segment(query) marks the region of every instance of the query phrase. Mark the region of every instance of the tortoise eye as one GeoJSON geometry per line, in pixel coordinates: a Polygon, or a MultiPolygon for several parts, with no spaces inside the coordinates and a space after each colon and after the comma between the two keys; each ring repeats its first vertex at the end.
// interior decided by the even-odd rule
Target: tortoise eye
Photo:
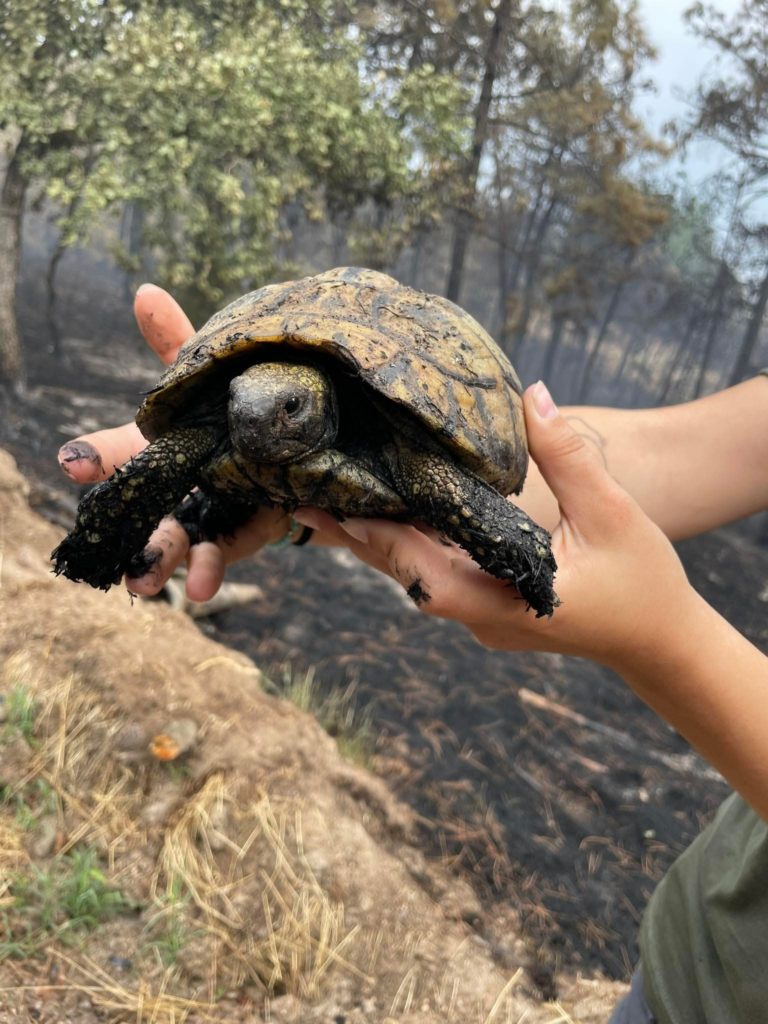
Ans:
{"type": "Polygon", "coordinates": [[[294,396],[285,401],[284,408],[287,415],[292,416],[298,412],[301,406],[301,401],[298,397],[294,396]]]}

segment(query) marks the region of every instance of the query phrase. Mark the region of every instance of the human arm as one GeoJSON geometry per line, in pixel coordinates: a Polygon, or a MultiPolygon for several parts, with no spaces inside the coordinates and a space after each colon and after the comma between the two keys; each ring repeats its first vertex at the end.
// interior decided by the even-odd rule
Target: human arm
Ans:
{"type": "MultiPolygon", "coordinates": [[[[586,444],[594,449],[612,476],[633,496],[648,515],[673,541],[690,537],[768,508],[768,376],[762,375],[702,399],[668,407],[632,410],[597,407],[563,407],[562,413],[586,444]]],[[[533,463],[519,503],[540,524],[553,528],[559,518],[557,502],[533,463]]]]}

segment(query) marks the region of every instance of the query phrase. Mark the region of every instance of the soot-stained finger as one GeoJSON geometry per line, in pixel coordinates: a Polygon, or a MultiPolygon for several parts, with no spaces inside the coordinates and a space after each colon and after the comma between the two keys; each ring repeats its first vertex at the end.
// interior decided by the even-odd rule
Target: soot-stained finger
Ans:
{"type": "Polygon", "coordinates": [[[132,562],[130,573],[126,575],[126,585],[131,592],[144,596],[153,596],[159,592],[178,566],[184,562],[189,552],[189,540],[185,530],[173,517],[166,517],[160,523],[151,536],[145,548],[132,562]]]}
{"type": "Polygon", "coordinates": [[[194,327],[175,299],[163,289],[153,284],[144,284],[138,289],[134,302],[134,314],[140,330],[147,343],[166,366],[174,361],[182,344],[194,334],[194,327]]]}
{"type": "Polygon", "coordinates": [[[73,482],[83,484],[103,481],[112,475],[118,467],[122,466],[146,447],[147,442],[134,422],[113,428],[109,428],[76,438],[64,444],[57,453],[60,467],[73,482]]]}

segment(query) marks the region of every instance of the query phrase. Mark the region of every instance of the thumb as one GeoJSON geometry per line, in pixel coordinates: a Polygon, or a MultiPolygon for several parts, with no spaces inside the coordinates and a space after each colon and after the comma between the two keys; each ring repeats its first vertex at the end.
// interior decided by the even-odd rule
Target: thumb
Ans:
{"type": "Polygon", "coordinates": [[[600,495],[616,486],[596,453],[572,427],[559,411],[544,383],[540,381],[527,389],[524,396],[525,417],[530,452],[543,476],[559,503],[562,513],[571,519],[593,518],[600,507],[600,495]]]}

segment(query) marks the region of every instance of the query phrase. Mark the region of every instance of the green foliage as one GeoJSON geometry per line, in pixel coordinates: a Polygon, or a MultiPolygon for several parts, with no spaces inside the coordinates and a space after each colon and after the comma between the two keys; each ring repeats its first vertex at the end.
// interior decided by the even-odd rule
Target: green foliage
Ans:
{"type": "Polygon", "coordinates": [[[152,249],[163,282],[180,295],[196,291],[211,306],[280,272],[275,252],[282,235],[279,213],[293,202],[316,214],[350,212],[369,199],[384,207],[401,201],[413,206],[430,197],[431,172],[444,173],[442,154],[456,147],[462,126],[455,115],[462,96],[449,78],[426,67],[387,81],[363,74],[362,49],[346,26],[332,23],[338,5],[266,0],[176,0],[139,0],[105,4],[98,0],[74,0],[42,5],[35,0],[0,0],[0,127],[13,124],[22,130],[21,155],[26,176],[39,180],[64,212],[60,222],[64,245],[85,237],[101,215],[125,202],[139,203],[144,213],[145,244],[152,249]]]}
{"type": "Polygon", "coordinates": [[[718,75],[707,74],[699,87],[694,119],[689,128],[690,132],[716,139],[737,155],[747,168],[752,179],[764,178],[768,173],[768,155],[766,151],[766,134],[768,128],[768,16],[765,0],[742,0],[738,11],[730,15],[711,5],[697,2],[685,14],[694,31],[700,38],[717,47],[724,60],[718,63],[718,75]]]}
{"type": "Polygon", "coordinates": [[[115,916],[132,911],[133,905],[122,892],[111,885],[99,867],[97,857],[91,849],[77,848],[43,868],[33,866],[11,878],[9,890],[11,899],[10,908],[3,913],[4,936],[0,937],[0,958],[33,956],[52,938],[67,942],[75,941],[78,935],[115,916]]]}
{"type": "Polygon", "coordinates": [[[189,919],[191,899],[181,879],[175,876],[165,894],[156,900],[155,910],[147,921],[146,930],[149,937],[144,947],[144,951],[154,951],[166,967],[175,964],[179,954],[185,947],[193,936],[201,933],[190,928],[189,919]]]}
{"type": "Polygon", "coordinates": [[[58,810],[59,802],[55,790],[47,781],[41,778],[37,778],[30,781],[20,789],[10,785],[0,785],[0,807],[4,806],[12,808],[14,813],[14,822],[21,831],[27,832],[33,829],[41,816],[53,814],[58,810]]]}
{"type": "Polygon", "coordinates": [[[4,695],[5,722],[3,732],[6,737],[20,735],[31,745],[34,741],[34,731],[37,709],[33,696],[26,686],[22,684],[15,684],[4,695]]]}
{"type": "Polygon", "coordinates": [[[715,220],[713,204],[694,195],[681,195],[674,204],[665,235],[664,246],[666,254],[681,278],[695,285],[708,284],[711,276],[711,268],[716,259],[716,241],[714,227],[715,220]]]}

